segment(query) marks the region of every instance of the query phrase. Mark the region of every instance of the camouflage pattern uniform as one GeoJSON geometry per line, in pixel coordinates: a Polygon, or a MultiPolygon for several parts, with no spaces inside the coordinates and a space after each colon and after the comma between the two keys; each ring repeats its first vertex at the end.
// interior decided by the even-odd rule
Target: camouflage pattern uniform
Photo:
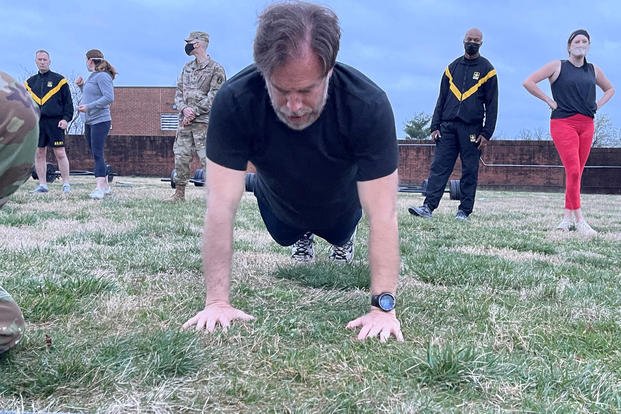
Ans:
{"type": "Polygon", "coordinates": [[[173,149],[175,155],[176,185],[185,187],[190,177],[190,166],[193,150],[195,150],[200,161],[204,172],[206,172],[206,157],[205,142],[208,128],[209,116],[214,98],[226,78],[223,67],[207,55],[207,62],[199,63],[197,59],[186,63],[178,79],[175,100],[176,107],[179,112],[179,124],[173,149]],[[187,127],[182,125],[183,115],[182,111],[189,106],[197,116],[187,127]]]}
{"type": "Polygon", "coordinates": [[[20,309],[10,295],[0,286],[0,354],[1,354],[13,347],[19,342],[25,329],[25,322],[20,309]]]}
{"type": "MultiPolygon", "coordinates": [[[[23,86],[6,73],[0,71],[0,208],[7,202],[8,196],[15,192],[23,182],[27,180],[31,173],[39,134],[39,113],[23,86]]],[[[0,286],[0,353],[3,353],[18,343],[25,329],[25,324],[21,311],[10,295],[0,286]]]]}

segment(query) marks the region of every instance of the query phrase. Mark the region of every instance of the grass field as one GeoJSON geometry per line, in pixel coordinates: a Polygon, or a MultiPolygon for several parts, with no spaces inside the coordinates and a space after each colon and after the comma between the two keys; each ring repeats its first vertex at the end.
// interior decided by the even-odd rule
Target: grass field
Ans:
{"type": "Polygon", "coordinates": [[[0,212],[0,283],[20,304],[28,325],[24,340],[0,360],[0,410],[123,413],[279,412],[306,413],[527,412],[570,413],[621,412],[621,196],[583,195],[583,210],[599,235],[592,240],[552,230],[559,220],[564,195],[556,193],[479,192],[475,212],[466,224],[454,220],[457,203],[446,196],[430,221],[409,216],[407,206],[423,202],[419,194],[400,194],[399,211],[402,263],[397,309],[406,343],[358,342],[345,325],[368,309],[367,223],[363,219],[357,235],[357,259],[352,266],[336,267],[327,262],[328,244],[318,242],[318,262],[312,266],[294,266],[286,250],[272,242],[262,225],[253,196],[244,195],[236,226],[232,292],[233,304],[256,317],[256,321],[235,324],[227,333],[203,334],[181,331],[179,326],[203,306],[204,294],[199,251],[204,210],[203,189],[190,187],[188,203],[173,205],[163,201],[173,192],[167,184],[154,179],[116,177],[112,197],[99,202],[88,199],[94,180],[78,176],[71,196],[62,197],[58,182],[47,195],[32,195],[33,181],[28,182],[0,212]]]}

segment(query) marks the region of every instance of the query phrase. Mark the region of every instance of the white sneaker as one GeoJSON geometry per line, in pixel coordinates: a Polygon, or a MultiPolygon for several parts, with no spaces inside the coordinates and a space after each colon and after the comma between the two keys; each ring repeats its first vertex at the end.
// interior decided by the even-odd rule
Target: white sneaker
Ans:
{"type": "Polygon", "coordinates": [[[584,236],[591,237],[597,235],[597,231],[596,231],[584,220],[580,220],[582,221],[577,222],[575,226],[578,233],[584,236]]]}
{"type": "Polygon", "coordinates": [[[90,194],[90,198],[100,200],[104,198],[105,194],[104,190],[100,189],[101,188],[97,188],[91,193],[90,194]]]}
{"type": "Polygon", "coordinates": [[[104,191],[104,195],[107,196],[113,195],[112,194],[112,192],[111,187],[107,187],[104,191]]]}
{"type": "Polygon", "coordinates": [[[574,227],[574,223],[570,220],[568,218],[564,217],[561,222],[557,225],[556,230],[564,231],[565,232],[569,231],[574,227]]]}
{"type": "Polygon", "coordinates": [[[314,238],[313,233],[307,232],[297,241],[291,246],[291,257],[295,260],[301,262],[312,262],[314,259],[314,238]]]}
{"type": "Polygon", "coordinates": [[[329,259],[337,263],[351,263],[353,259],[354,253],[354,244],[357,227],[354,232],[348,241],[344,245],[340,246],[332,245],[331,248],[331,253],[329,259]]]}

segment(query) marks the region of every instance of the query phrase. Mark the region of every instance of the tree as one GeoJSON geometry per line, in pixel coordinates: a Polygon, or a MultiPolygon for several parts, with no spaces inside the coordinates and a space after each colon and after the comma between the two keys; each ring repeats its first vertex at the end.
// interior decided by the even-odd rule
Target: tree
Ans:
{"type": "Polygon", "coordinates": [[[593,147],[617,147],[621,146],[621,138],[619,134],[619,131],[614,128],[610,119],[607,114],[602,114],[595,117],[594,128],[593,147]]]}
{"type": "Polygon", "coordinates": [[[80,135],[84,133],[84,120],[83,116],[79,113],[77,109],[82,96],[82,91],[75,83],[76,76],[72,74],[71,79],[67,77],[68,83],[71,93],[74,109],[74,114],[72,120],[68,124],[67,130],[67,134],[80,135]]]}
{"type": "Polygon", "coordinates": [[[406,133],[406,139],[430,139],[430,122],[432,117],[424,112],[420,112],[413,117],[409,122],[407,122],[404,128],[404,132],[406,133]]]}
{"type": "Polygon", "coordinates": [[[543,129],[539,127],[532,130],[524,128],[519,131],[518,135],[518,139],[521,140],[533,141],[536,140],[549,140],[550,136],[548,132],[543,129]]]}

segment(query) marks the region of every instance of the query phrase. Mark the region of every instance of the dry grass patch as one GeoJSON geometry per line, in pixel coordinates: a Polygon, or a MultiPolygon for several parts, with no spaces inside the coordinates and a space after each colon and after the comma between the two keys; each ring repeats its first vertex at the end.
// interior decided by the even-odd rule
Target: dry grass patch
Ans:
{"type": "MultiPolygon", "coordinates": [[[[44,222],[39,226],[35,228],[31,227],[8,227],[4,226],[0,227],[0,237],[6,245],[6,248],[10,250],[18,250],[38,248],[49,248],[57,251],[63,254],[74,247],[63,243],[55,243],[60,239],[64,239],[83,234],[94,232],[98,232],[107,235],[117,235],[129,232],[136,226],[132,223],[127,223],[120,224],[105,218],[96,217],[87,222],[75,220],[61,220],[51,219],[44,222]]],[[[86,249],[94,246],[89,243],[81,243],[79,249],[86,249]]]]}
{"type": "Polygon", "coordinates": [[[483,256],[493,256],[512,261],[521,262],[541,261],[556,264],[562,263],[562,259],[558,257],[532,252],[525,252],[513,250],[505,248],[477,247],[471,246],[466,246],[449,249],[449,252],[470,254],[476,256],[478,255],[483,256]]]}

